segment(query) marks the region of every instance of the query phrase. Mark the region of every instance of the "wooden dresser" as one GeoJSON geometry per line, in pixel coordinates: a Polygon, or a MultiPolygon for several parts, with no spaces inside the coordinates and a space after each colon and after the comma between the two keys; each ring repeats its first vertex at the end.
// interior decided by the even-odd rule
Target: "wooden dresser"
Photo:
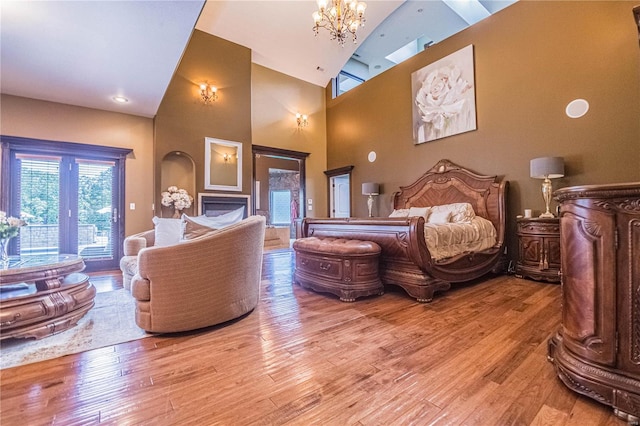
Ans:
{"type": "Polygon", "coordinates": [[[549,359],[554,363],[558,376],[570,389],[612,406],[617,415],[635,424],[640,417],[640,183],[563,188],[554,193],[560,204],[560,241],[562,253],[562,326],[549,342],[549,359]]]}
{"type": "Polygon", "coordinates": [[[517,231],[519,252],[515,272],[517,277],[528,277],[537,280],[543,280],[551,282],[560,282],[560,263],[561,259],[559,222],[559,218],[517,218],[517,231]]]}

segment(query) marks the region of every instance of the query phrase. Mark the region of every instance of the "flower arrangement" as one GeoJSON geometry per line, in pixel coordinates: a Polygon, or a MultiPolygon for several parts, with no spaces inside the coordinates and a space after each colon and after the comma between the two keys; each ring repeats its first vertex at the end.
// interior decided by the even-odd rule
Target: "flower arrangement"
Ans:
{"type": "Polygon", "coordinates": [[[175,186],[169,186],[167,191],[161,193],[162,199],[161,204],[168,207],[173,207],[176,211],[180,211],[186,208],[190,207],[193,201],[193,197],[189,195],[187,191],[183,189],[179,188],[175,186]]]}
{"type": "Polygon", "coordinates": [[[0,239],[8,239],[17,236],[19,232],[19,228],[26,225],[25,221],[21,219],[13,217],[7,217],[6,213],[0,210],[0,239]]]}
{"type": "Polygon", "coordinates": [[[18,235],[19,231],[19,228],[26,225],[25,221],[21,219],[13,217],[7,217],[6,213],[0,210],[0,260],[1,268],[6,268],[9,262],[8,251],[8,244],[10,239],[18,235]]]}

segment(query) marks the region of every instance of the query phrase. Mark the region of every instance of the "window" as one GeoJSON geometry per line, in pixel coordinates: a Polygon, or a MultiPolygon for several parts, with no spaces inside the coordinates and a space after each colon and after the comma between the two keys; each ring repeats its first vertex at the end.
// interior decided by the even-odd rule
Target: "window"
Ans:
{"type": "Polygon", "coordinates": [[[59,253],[59,221],[60,177],[61,157],[27,154],[16,154],[17,165],[19,169],[19,193],[20,217],[27,222],[29,226],[21,228],[19,238],[19,253],[22,255],[59,253]]]}
{"type": "Polygon", "coordinates": [[[271,191],[270,202],[270,210],[272,215],[271,219],[271,223],[275,225],[291,225],[291,192],[288,190],[275,190],[271,191]]]}
{"type": "Polygon", "coordinates": [[[336,79],[336,94],[333,96],[336,97],[344,93],[353,88],[358,86],[365,81],[365,80],[353,74],[346,72],[345,70],[341,71],[336,79]]]}

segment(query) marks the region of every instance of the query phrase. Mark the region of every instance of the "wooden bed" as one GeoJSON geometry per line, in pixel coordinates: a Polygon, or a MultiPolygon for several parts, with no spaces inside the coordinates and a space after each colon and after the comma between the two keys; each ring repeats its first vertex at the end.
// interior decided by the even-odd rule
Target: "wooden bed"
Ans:
{"type": "Polygon", "coordinates": [[[477,252],[468,252],[437,261],[432,258],[427,247],[424,232],[425,219],[421,217],[395,218],[367,218],[323,219],[305,218],[302,225],[302,237],[337,237],[373,241],[381,246],[380,274],[384,284],[400,286],[411,296],[422,302],[432,301],[435,292],[448,290],[452,283],[474,280],[490,272],[502,272],[506,265],[505,233],[506,225],[506,196],[508,182],[494,176],[482,176],[446,160],[441,160],[414,183],[401,188],[393,197],[393,209],[433,206],[463,202],[470,202],[476,214],[492,222],[496,230],[496,243],[493,247],[477,252]]]}

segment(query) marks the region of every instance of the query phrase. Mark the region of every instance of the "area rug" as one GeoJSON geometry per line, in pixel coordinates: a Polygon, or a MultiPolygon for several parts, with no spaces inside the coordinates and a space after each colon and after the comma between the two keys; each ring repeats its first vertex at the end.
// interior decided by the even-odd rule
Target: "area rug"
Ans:
{"type": "Polygon", "coordinates": [[[123,289],[99,293],[95,296],[95,306],[82,318],[78,322],[76,326],[61,333],[38,340],[30,339],[10,339],[0,342],[0,369],[33,363],[62,356],[81,352],[144,338],[153,335],[147,333],[136,325],[134,316],[135,308],[135,301],[128,291],[123,289]]]}

